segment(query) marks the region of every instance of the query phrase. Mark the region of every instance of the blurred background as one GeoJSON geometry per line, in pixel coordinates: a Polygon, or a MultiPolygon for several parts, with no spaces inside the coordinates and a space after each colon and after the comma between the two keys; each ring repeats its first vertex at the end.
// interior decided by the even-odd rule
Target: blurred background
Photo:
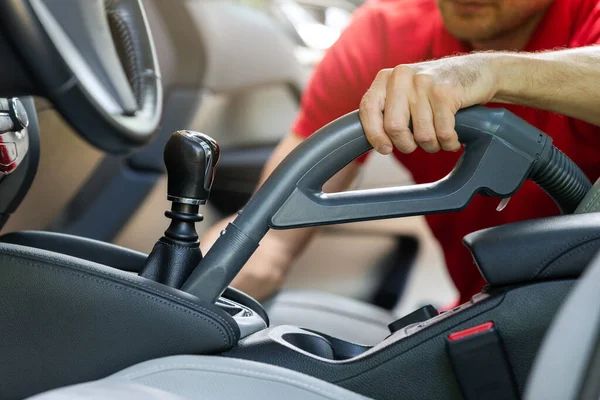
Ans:
{"type": "MultiPolygon", "coordinates": [[[[157,48],[165,93],[165,109],[161,127],[153,143],[133,154],[121,157],[104,155],[79,138],[49,104],[41,100],[37,102],[43,145],[38,176],[24,202],[3,230],[41,229],[75,234],[111,242],[147,253],[168,225],[163,213],[169,206],[166,197],[166,182],[162,162],[162,148],[172,130],[187,129],[203,132],[218,140],[223,151],[210,202],[202,211],[206,219],[197,226],[200,234],[216,221],[239,210],[254,190],[262,167],[277,142],[287,134],[298,110],[303,89],[324,53],[337,40],[362,0],[143,0],[157,48]]],[[[369,301],[403,315],[428,302],[440,308],[452,302],[457,294],[445,270],[440,250],[421,217],[334,226],[321,229],[318,237],[296,263],[285,289],[315,289],[369,301]]],[[[393,158],[373,155],[352,187],[369,188],[408,184],[412,178],[393,158]]]]}

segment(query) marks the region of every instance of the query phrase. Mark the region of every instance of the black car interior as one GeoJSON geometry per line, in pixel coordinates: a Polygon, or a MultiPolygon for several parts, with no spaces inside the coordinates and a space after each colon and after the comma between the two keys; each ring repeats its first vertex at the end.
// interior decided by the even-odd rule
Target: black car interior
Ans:
{"type": "MultiPolygon", "coordinates": [[[[86,398],[111,399],[120,400],[140,397],[164,400],[187,398],[196,398],[199,390],[206,394],[201,398],[212,399],[225,398],[239,400],[248,398],[248,393],[253,392],[255,398],[274,398],[274,392],[292,399],[360,399],[364,397],[304,375],[296,374],[292,371],[250,361],[223,359],[204,356],[174,356],[142,363],[98,381],[76,385],[35,396],[36,400],[82,399],[86,398]],[[251,372],[270,375],[269,381],[262,381],[251,372]],[[235,389],[223,390],[223,382],[235,383],[235,389]],[[183,374],[187,374],[189,379],[179,379],[183,374]],[[179,386],[175,389],[172,384],[174,380],[179,386]]],[[[600,278],[600,258],[597,254],[583,276],[574,286],[557,313],[540,348],[522,398],[528,400],[547,399],[580,400],[597,399],[600,393],[598,383],[599,313],[594,305],[598,300],[597,286],[600,278]]],[[[511,398],[498,396],[489,398],[511,398]]],[[[516,393],[513,398],[520,398],[516,393]]]]}
{"type": "MultiPolygon", "coordinates": [[[[65,386],[98,380],[93,384],[73,387],[72,399],[112,388],[113,398],[153,395],[157,398],[288,398],[463,399],[498,399],[541,398],[538,386],[551,357],[563,357],[558,351],[571,315],[569,308],[580,307],[597,283],[600,217],[597,202],[600,184],[593,186],[581,170],[552,144],[552,138],[505,110],[474,107],[459,111],[455,128],[466,149],[453,171],[442,180],[428,184],[323,194],[322,185],[343,167],[370,149],[356,111],[342,117],[315,133],[292,152],[245,205],[205,256],[200,252],[195,223],[202,221],[201,211],[209,197],[220,157],[219,144],[206,134],[178,129],[161,145],[168,181],[165,232],[148,255],[96,240],[62,233],[33,231],[11,232],[0,237],[0,355],[0,398],[21,399],[65,386]],[[427,305],[389,324],[390,335],[375,345],[359,343],[319,332],[310,326],[272,325],[263,305],[229,285],[270,229],[285,229],[459,211],[479,194],[508,200],[528,178],[540,186],[556,203],[562,215],[494,227],[468,235],[463,241],[488,285],[468,302],[442,313],[427,305]],[[557,325],[540,347],[553,320],[557,325]],[[554,318],[568,297],[560,316],[554,318]]],[[[71,0],[68,14],[54,0],[7,0],[0,5],[2,23],[0,47],[11,50],[1,84],[0,117],[5,125],[0,136],[0,212],[4,223],[19,205],[36,174],[40,142],[32,95],[47,97],[84,138],[103,151],[122,154],[149,142],[158,126],[163,102],[159,69],[141,0],[88,1],[71,0]]],[[[597,333],[579,344],[582,355],[597,347],[597,333]]],[[[597,394],[597,388],[587,376],[584,393],[597,394]]],[[[346,330],[354,329],[352,318],[348,318],[346,330]]],[[[591,372],[598,371],[593,358],[591,372]]]]}

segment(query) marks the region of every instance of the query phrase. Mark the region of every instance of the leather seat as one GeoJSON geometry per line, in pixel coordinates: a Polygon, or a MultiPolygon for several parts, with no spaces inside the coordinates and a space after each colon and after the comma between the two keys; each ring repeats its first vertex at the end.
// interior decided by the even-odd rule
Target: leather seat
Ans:
{"type": "Polygon", "coordinates": [[[540,399],[551,400],[600,399],[600,385],[598,385],[598,376],[600,361],[600,296],[598,289],[600,282],[600,253],[598,253],[588,268],[586,272],[577,283],[557,314],[541,346],[528,382],[524,399],[529,400],[535,400],[540,399]]]}
{"type": "Polygon", "coordinates": [[[365,302],[324,292],[304,290],[290,290],[281,292],[272,299],[264,304],[272,326],[283,325],[292,325],[311,330],[358,344],[367,345],[374,345],[380,342],[390,334],[388,325],[398,318],[392,312],[365,302]]]}
{"type": "MultiPolygon", "coordinates": [[[[282,291],[265,304],[272,325],[293,325],[301,327],[359,344],[368,345],[375,345],[390,334],[387,325],[400,317],[386,310],[368,303],[323,292],[304,290],[282,291]]],[[[599,178],[581,202],[575,213],[588,213],[600,211],[600,180],[599,178]]]]}
{"type": "Polygon", "coordinates": [[[337,386],[300,373],[282,368],[250,361],[211,356],[173,356],[140,363],[99,381],[81,384],[53,390],[30,398],[32,400],[142,400],[224,400],[244,400],[282,398],[289,400],[343,400],[361,400],[367,398],[337,386]]]}

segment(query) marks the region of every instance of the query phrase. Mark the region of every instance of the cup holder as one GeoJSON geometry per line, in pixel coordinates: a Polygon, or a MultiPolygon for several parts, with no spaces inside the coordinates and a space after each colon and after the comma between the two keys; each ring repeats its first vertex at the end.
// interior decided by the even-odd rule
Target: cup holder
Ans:
{"type": "Polygon", "coordinates": [[[299,333],[289,333],[282,336],[282,339],[288,343],[300,349],[323,358],[334,360],[335,358],[334,352],[331,343],[323,337],[299,333]]]}
{"type": "Polygon", "coordinates": [[[371,347],[356,344],[348,342],[317,332],[306,330],[306,333],[296,332],[287,333],[281,336],[282,340],[299,349],[319,357],[331,360],[346,360],[357,356],[368,350],[371,347]]]}

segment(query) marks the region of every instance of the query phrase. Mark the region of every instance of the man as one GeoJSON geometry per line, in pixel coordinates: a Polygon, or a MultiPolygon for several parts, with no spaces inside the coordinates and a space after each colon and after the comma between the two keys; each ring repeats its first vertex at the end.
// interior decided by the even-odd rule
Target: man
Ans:
{"type": "MultiPolygon", "coordinates": [[[[367,138],[376,150],[383,154],[392,154],[412,173],[417,184],[435,181],[446,175],[456,163],[461,147],[454,129],[454,114],[462,108],[477,104],[505,107],[553,137],[554,144],[576,162],[592,180],[600,175],[600,47],[590,46],[600,42],[600,1],[589,0],[373,0],[356,12],[352,22],[318,66],[304,95],[301,110],[290,135],[281,142],[265,166],[263,181],[287,154],[306,137],[334,119],[358,108],[367,138]],[[410,118],[413,123],[413,132],[408,129],[410,118]]],[[[485,284],[460,240],[465,234],[484,228],[521,220],[558,214],[558,210],[550,198],[529,181],[521,189],[502,212],[495,211],[499,199],[477,196],[464,211],[426,217],[431,229],[443,248],[449,273],[465,302],[485,284]]],[[[279,288],[293,259],[300,253],[314,232],[312,228],[292,231],[271,231],[263,240],[259,249],[234,281],[233,285],[262,300],[279,288]]],[[[347,188],[365,157],[346,167],[329,182],[328,190],[341,191],[347,188]]],[[[218,233],[233,217],[218,224],[203,238],[205,247],[212,244],[218,233]]]]}

